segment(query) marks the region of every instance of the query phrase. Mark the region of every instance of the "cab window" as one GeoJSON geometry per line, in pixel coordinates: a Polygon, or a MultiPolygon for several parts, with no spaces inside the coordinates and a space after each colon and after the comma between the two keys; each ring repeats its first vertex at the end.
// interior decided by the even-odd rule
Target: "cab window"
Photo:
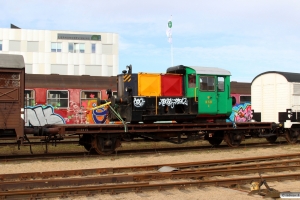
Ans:
{"type": "Polygon", "coordinates": [[[224,77],[218,77],[218,91],[223,92],[224,90],[224,77]]]}
{"type": "Polygon", "coordinates": [[[192,74],[189,74],[188,77],[188,87],[191,88],[195,88],[196,86],[196,75],[192,74]]]}
{"type": "Polygon", "coordinates": [[[199,82],[200,84],[200,90],[203,91],[213,91],[215,90],[215,86],[214,81],[215,83],[215,78],[211,76],[200,76],[199,82]]]}

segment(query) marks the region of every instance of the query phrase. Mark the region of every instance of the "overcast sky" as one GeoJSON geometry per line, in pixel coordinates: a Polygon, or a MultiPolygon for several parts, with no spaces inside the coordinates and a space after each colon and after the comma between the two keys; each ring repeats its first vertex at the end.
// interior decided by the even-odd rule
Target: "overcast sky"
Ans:
{"type": "Polygon", "coordinates": [[[134,72],[155,72],[162,73],[172,65],[171,54],[171,46],[167,39],[166,32],[168,20],[172,14],[173,56],[173,65],[179,65],[217,67],[229,70],[232,74],[231,81],[250,82],[257,75],[266,71],[279,71],[300,73],[300,0],[214,0],[210,1],[204,0],[174,0],[170,1],[154,0],[149,1],[143,0],[121,0],[117,1],[91,0],[15,0],[0,0],[1,4],[0,28],[10,28],[11,23],[24,29],[59,30],[107,32],[119,33],[119,72],[125,69],[126,65],[132,64],[134,72]]]}

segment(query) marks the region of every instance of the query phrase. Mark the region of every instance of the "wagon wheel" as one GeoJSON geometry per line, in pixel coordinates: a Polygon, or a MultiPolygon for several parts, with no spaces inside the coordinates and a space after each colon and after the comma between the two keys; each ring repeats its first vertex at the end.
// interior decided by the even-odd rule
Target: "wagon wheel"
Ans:
{"type": "Polygon", "coordinates": [[[214,133],[213,137],[206,137],[206,138],[211,145],[214,146],[218,146],[222,143],[224,136],[224,132],[222,131],[218,131],[214,133]]]}
{"type": "Polygon", "coordinates": [[[222,143],[223,139],[217,138],[208,138],[208,142],[213,146],[218,146],[222,143]]]}
{"type": "Polygon", "coordinates": [[[274,144],[276,142],[277,138],[276,134],[275,136],[266,137],[266,139],[269,143],[274,144]]]}
{"type": "Polygon", "coordinates": [[[241,134],[232,132],[227,132],[226,134],[225,132],[224,141],[226,142],[228,146],[233,147],[238,147],[240,144],[243,138],[243,136],[241,134]]]}
{"type": "Polygon", "coordinates": [[[95,154],[96,152],[94,148],[93,149],[91,144],[85,144],[83,145],[86,150],[90,153],[95,154]]]}
{"type": "Polygon", "coordinates": [[[134,139],[133,135],[132,135],[128,133],[123,133],[121,137],[123,138],[121,139],[127,142],[129,142],[133,140],[134,139]]]}
{"type": "Polygon", "coordinates": [[[297,143],[298,138],[299,134],[299,130],[286,129],[284,135],[286,139],[289,144],[293,144],[297,143]]]}
{"type": "Polygon", "coordinates": [[[92,143],[92,146],[95,151],[99,154],[105,155],[109,155],[113,153],[118,146],[120,146],[120,140],[116,138],[109,138],[95,137],[92,143]]]}
{"type": "Polygon", "coordinates": [[[87,151],[91,153],[95,153],[95,150],[93,148],[91,142],[92,144],[92,136],[88,134],[83,134],[79,141],[79,144],[83,146],[84,146],[84,147],[87,151]]]}

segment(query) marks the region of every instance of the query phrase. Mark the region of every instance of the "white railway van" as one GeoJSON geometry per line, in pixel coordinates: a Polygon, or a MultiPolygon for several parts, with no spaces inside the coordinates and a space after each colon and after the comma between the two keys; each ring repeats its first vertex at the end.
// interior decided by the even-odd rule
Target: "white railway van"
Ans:
{"type": "Polygon", "coordinates": [[[293,128],[294,129],[300,129],[300,73],[281,72],[275,71],[269,71],[260,74],[254,78],[251,84],[251,94],[252,98],[251,101],[253,112],[253,118],[255,121],[268,122],[273,122],[277,123],[284,128],[287,129],[293,128]]]}

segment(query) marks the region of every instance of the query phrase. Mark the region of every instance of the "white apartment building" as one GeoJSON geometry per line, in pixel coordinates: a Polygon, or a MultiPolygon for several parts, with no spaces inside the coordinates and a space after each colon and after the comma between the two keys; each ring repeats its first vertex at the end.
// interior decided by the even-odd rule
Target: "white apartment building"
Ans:
{"type": "Polygon", "coordinates": [[[25,72],[32,74],[51,74],[74,75],[112,76],[117,76],[119,68],[118,43],[118,34],[114,33],[94,32],[61,31],[39,30],[20,29],[16,28],[0,28],[0,53],[7,54],[19,54],[23,55],[25,62],[25,72]]]}

